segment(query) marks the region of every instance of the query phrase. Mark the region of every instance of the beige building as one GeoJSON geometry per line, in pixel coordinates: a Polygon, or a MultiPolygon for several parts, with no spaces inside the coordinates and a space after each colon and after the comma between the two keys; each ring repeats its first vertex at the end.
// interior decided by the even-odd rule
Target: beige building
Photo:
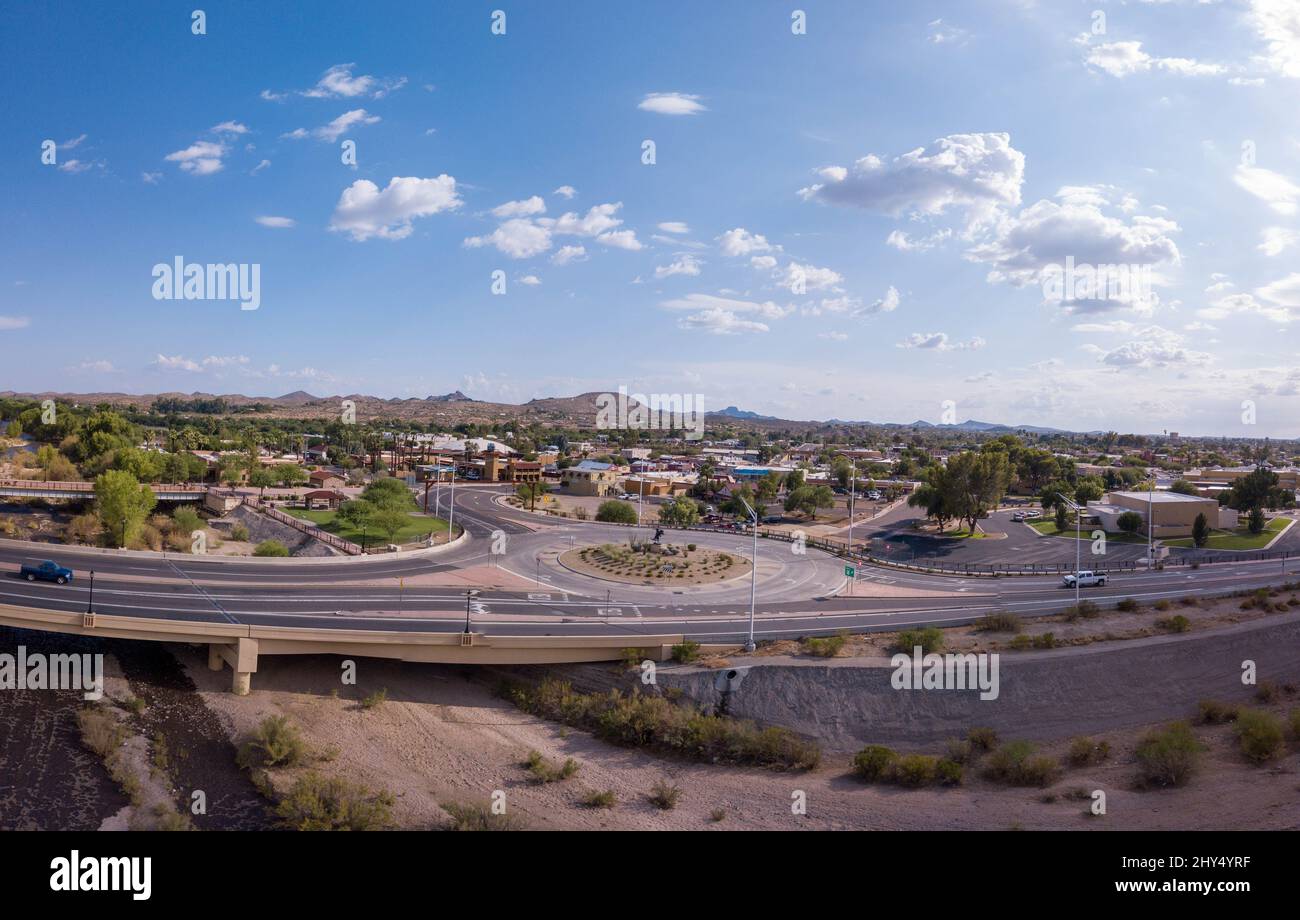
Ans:
{"type": "Polygon", "coordinates": [[[585,460],[576,465],[561,471],[561,487],[571,495],[604,497],[618,490],[620,475],[619,469],[611,464],[585,460]]]}
{"type": "Polygon", "coordinates": [[[1216,499],[1164,491],[1119,491],[1106,494],[1102,500],[1088,503],[1087,510],[1100,524],[1103,530],[1112,533],[1122,532],[1117,519],[1126,512],[1134,512],[1142,518],[1143,524],[1139,532],[1146,534],[1151,523],[1151,535],[1156,539],[1185,537],[1191,536],[1194,523],[1198,514],[1204,514],[1210,527],[1218,529],[1234,529],[1238,523],[1237,512],[1225,507],[1221,508],[1216,499]]]}

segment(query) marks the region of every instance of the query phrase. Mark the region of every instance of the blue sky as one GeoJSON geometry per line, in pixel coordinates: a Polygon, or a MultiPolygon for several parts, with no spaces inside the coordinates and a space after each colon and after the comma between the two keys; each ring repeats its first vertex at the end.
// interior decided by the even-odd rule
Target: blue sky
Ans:
{"type": "Polygon", "coordinates": [[[940,421],[946,401],[959,417],[1073,428],[1294,436],[1300,416],[1300,368],[1291,328],[1300,304],[1300,5],[1288,0],[853,2],[319,3],[289,14],[279,4],[205,3],[206,35],[190,31],[194,3],[8,4],[0,11],[1,67],[11,131],[3,136],[5,245],[0,250],[0,390],[431,395],[458,388],[477,398],[511,401],[596,390],[686,393],[783,417],[940,421]],[[185,261],[260,265],[261,306],[247,312],[231,301],[154,299],[152,266],[185,261]],[[1068,258],[1081,265],[1130,265],[1146,286],[1069,299],[1043,284],[1068,258]],[[793,34],[791,10],[806,12],[806,34],[793,34]],[[505,35],[491,33],[495,9],[505,10],[505,35]],[[355,168],[340,157],[347,140],[356,143],[355,168]],[[505,272],[506,293],[492,293],[493,271],[505,272]],[[55,163],[42,162],[43,141],[56,143],[55,163]],[[655,142],[655,163],[643,163],[643,141],[655,142]]]}

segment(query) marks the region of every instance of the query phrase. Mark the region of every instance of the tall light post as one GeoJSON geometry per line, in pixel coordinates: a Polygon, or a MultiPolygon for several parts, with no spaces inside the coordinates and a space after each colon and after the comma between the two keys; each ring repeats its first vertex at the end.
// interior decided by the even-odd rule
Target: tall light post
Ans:
{"type": "Polygon", "coordinates": [[[851,460],[850,471],[850,487],[849,512],[848,539],[848,551],[851,557],[853,550],[853,533],[855,506],[856,460],[851,460]]]}
{"type": "Polygon", "coordinates": [[[92,568],[89,573],[90,582],[89,585],[89,598],[86,613],[91,615],[93,612],[93,596],[95,572],[92,568]]]}
{"type": "Polygon", "coordinates": [[[1058,493],[1058,499],[1074,510],[1076,519],[1076,566],[1075,577],[1076,611],[1080,602],[1080,579],[1081,557],[1081,528],[1082,510],[1080,506],[1062,494],[1058,493]]]}
{"type": "Polygon", "coordinates": [[[471,603],[474,598],[479,597],[479,591],[475,589],[468,589],[465,594],[466,600],[466,605],[465,624],[463,632],[467,635],[471,633],[470,622],[471,603]]]}
{"type": "Polygon", "coordinates": [[[451,471],[449,508],[448,529],[448,537],[449,543],[454,537],[454,490],[456,469],[454,460],[451,471]]]}
{"type": "Polygon", "coordinates": [[[1152,470],[1151,483],[1148,500],[1148,515],[1147,519],[1148,539],[1148,552],[1147,556],[1148,564],[1148,573],[1154,569],[1153,541],[1154,524],[1153,515],[1153,503],[1154,493],[1156,486],[1156,474],[1152,470]]]}
{"type": "Polygon", "coordinates": [[[749,505],[738,493],[736,496],[744,506],[751,517],[753,529],[752,566],[751,581],[751,601],[749,617],[748,638],[745,648],[747,652],[755,652],[756,646],[754,635],[755,628],[756,585],[757,565],[757,543],[759,519],[756,510],[749,505]]]}

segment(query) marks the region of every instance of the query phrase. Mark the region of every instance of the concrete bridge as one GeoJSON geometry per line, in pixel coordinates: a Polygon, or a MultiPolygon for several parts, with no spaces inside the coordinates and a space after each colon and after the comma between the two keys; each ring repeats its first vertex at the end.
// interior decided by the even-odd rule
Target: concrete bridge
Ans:
{"type": "MultiPolygon", "coordinates": [[[[0,481],[0,497],[22,498],[73,499],[94,497],[94,482],[59,482],[5,479],[0,481]]],[[[208,490],[208,486],[196,484],[164,484],[154,483],[148,485],[159,501],[176,502],[201,502],[208,490]]]]}

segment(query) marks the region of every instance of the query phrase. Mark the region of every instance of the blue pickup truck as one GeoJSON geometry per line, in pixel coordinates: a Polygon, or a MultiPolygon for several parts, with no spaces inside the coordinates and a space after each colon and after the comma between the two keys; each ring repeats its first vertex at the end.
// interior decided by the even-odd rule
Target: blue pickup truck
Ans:
{"type": "Polygon", "coordinates": [[[28,581],[33,582],[37,580],[52,581],[61,585],[71,582],[73,578],[73,571],[52,561],[47,560],[42,562],[21,565],[20,575],[28,581]]]}

